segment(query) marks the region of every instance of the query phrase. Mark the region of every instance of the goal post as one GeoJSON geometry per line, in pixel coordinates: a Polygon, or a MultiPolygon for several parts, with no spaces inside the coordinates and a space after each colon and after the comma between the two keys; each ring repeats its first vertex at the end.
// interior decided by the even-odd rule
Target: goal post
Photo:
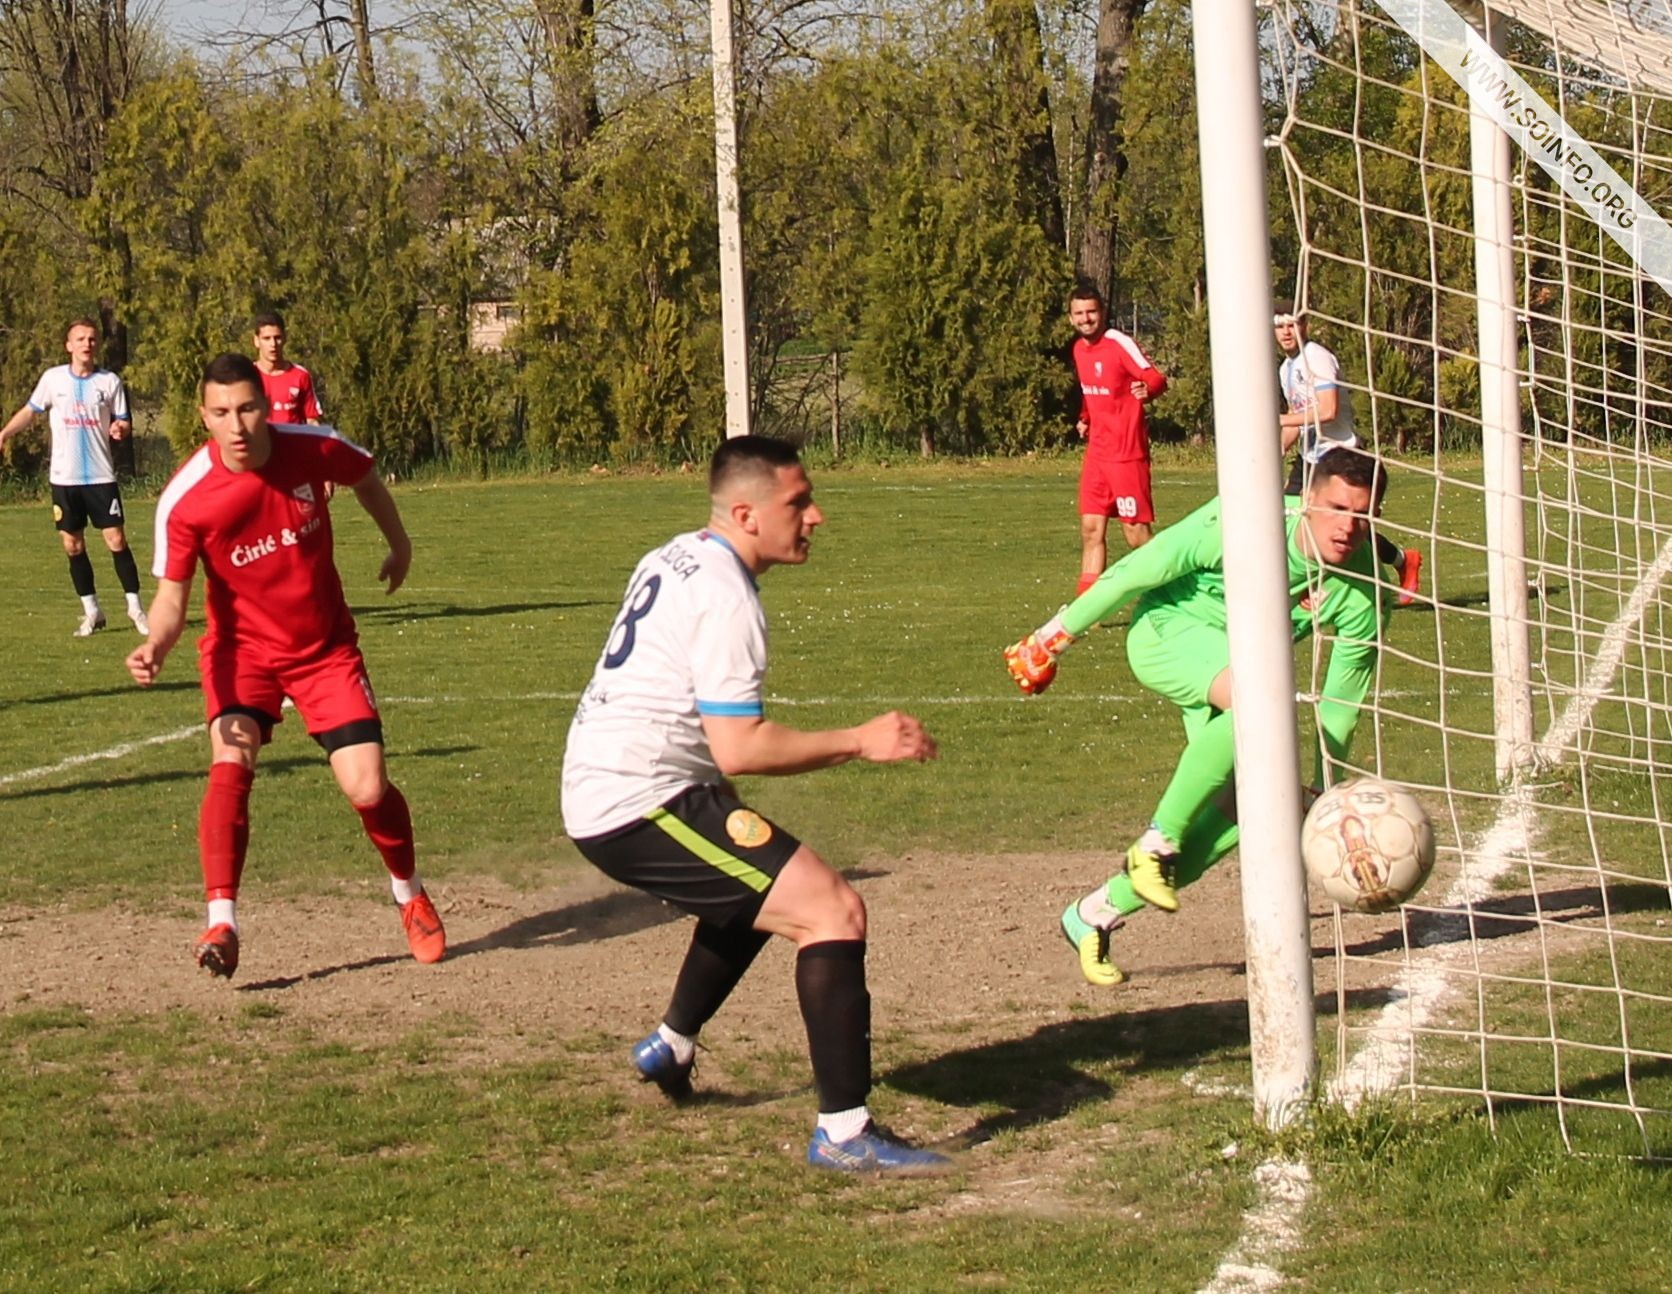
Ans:
{"type": "Polygon", "coordinates": [[[1316,1066],[1314,1002],[1306,891],[1299,855],[1300,827],[1299,763],[1276,392],[1272,381],[1270,247],[1267,225],[1250,214],[1264,210],[1266,188],[1255,13],[1248,0],[1193,0],[1193,21],[1207,275],[1213,295],[1210,326],[1218,482],[1221,505],[1233,706],[1255,1112],[1272,1129],[1288,1123],[1311,1098],[1316,1066]]]}
{"type": "MultiPolygon", "coordinates": [[[[1262,0],[1241,57],[1257,70],[1272,171],[1283,183],[1247,208],[1268,211],[1274,254],[1256,251],[1258,273],[1296,282],[1316,336],[1340,358],[1360,440],[1390,466],[1391,493],[1377,529],[1425,558],[1415,605],[1392,612],[1353,751],[1352,768],[1409,786],[1429,810],[1441,848],[1433,879],[1393,922],[1337,914],[1333,953],[1316,970],[1335,997],[1331,1090],[1349,1102],[1377,1093],[1468,1100],[1572,1149],[1672,1158],[1672,277],[1658,255],[1668,241],[1654,205],[1672,209],[1672,12],[1623,0],[1510,0],[1471,12],[1466,64],[1434,51],[1429,18],[1461,30],[1464,14],[1435,0],[1262,0]]],[[[1224,131],[1243,92],[1198,66],[1203,120],[1224,131]]],[[[1301,696],[1315,694],[1326,647],[1316,644],[1296,676],[1301,696]]],[[[1217,173],[1203,172],[1211,259],[1217,173]]],[[[1244,813],[1244,867],[1264,846],[1244,813]]],[[[1214,313],[1221,311],[1221,272],[1209,264],[1214,313]]],[[[1266,679],[1269,693],[1293,685],[1281,668],[1266,679]]],[[[1221,450],[1239,432],[1220,419],[1221,450]]],[[[1223,382],[1215,330],[1214,385],[1223,382]]]]}

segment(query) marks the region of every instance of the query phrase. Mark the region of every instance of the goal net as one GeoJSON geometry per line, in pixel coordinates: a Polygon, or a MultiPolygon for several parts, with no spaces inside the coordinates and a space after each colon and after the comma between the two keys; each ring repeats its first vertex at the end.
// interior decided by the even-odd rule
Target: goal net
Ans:
{"type": "MultiPolygon", "coordinates": [[[[1262,12],[1261,52],[1279,289],[1308,311],[1311,335],[1338,355],[1362,440],[1391,457],[1391,487],[1380,531],[1423,557],[1419,595],[1387,625],[1378,682],[1353,749],[1357,767],[1414,787],[1432,814],[1442,850],[1433,878],[1395,923],[1350,915],[1334,917],[1336,1020],[1332,1088],[1350,1102],[1381,1092],[1444,1093],[1484,1101],[1491,1118],[1547,1130],[1572,1150],[1672,1157],[1672,580],[1672,300],[1521,147],[1511,148],[1500,209],[1513,212],[1502,254],[1514,292],[1498,338],[1514,369],[1514,393],[1496,414],[1490,396],[1494,323],[1480,313],[1476,261],[1482,221],[1467,93],[1379,6],[1278,0],[1262,12]]],[[[1672,14],[1660,0],[1512,0],[1489,16],[1496,49],[1653,208],[1672,212],[1672,14]]],[[[1317,660],[1297,676],[1304,695],[1321,683],[1317,660]]]]}

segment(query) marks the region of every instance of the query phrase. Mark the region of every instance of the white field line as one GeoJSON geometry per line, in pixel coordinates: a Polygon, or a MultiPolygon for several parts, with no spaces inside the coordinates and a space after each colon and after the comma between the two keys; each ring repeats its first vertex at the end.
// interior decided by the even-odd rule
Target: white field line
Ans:
{"type": "Polygon", "coordinates": [[[1333,1096],[1351,1110],[1368,1096],[1388,1091],[1413,1072],[1415,1033],[1429,1022],[1451,994],[1451,968],[1474,955],[1466,927],[1470,906],[1491,894],[1494,880],[1525,857],[1536,836],[1531,813],[1536,797],[1526,777],[1563,763],[1571,745],[1616,677],[1632,633],[1659,587],[1672,570],[1672,541],[1667,541],[1616,618],[1605,632],[1583,682],[1536,747],[1536,768],[1520,776],[1505,798],[1492,824],[1465,855],[1463,872],[1444,896],[1443,906],[1456,909],[1458,915],[1432,924],[1416,942],[1429,950],[1419,961],[1414,955],[1393,986],[1392,997],[1368,1032],[1367,1040],[1330,1089],[1333,1096]]]}
{"type": "Polygon", "coordinates": [[[1210,1280],[1199,1294],[1257,1294],[1279,1288],[1286,1280],[1273,1261],[1299,1245],[1304,1212],[1311,1192],[1312,1177],[1305,1162],[1276,1158],[1260,1163],[1253,1175],[1258,1194],[1256,1201],[1243,1216],[1242,1232],[1235,1247],[1221,1262],[1210,1280]]]}
{"type": "MultiPolygon", "coordinates": [[[[1472,941],[1436,922],[1418,942],[1429,949],[1419,963],[1414,956],[1393,987],[1393,995],[1369,1033],[1369,1038],[1332,1086],[1331,1095],[1351,1110],[1368,1095],[1388,1091],[1412,1068],[1416,1031],[1435,1015],[1451,991],[1447,968],[1473,955],[1472,941]]],[[[1199,1294],[1259,1294],[1282,1287],[1286,1280],[1272,1261],[1299,1244],[1301,1225],[1311,1191],[1311,1177],[1306,1164],[1274,1157],[1255,1168],[1256,1202],[1244,1215],[1240,1239],[1199,1294]]],[[[1558,765],[1619,670],[1632,631],[1672,568],[1672,541],[1667,541],[1604,636],[1582,686],[1537,745],[1537,764],[1545,768],[1558,765]]],[[[1465,870],[1445,895],[1444,905],[1460,910],[1452,923],[1466,923],[1469,905],[1491,894],[1494,880],[1514,862],[1525,857],[1534,840],[1531,813],[1536,795],[1524,777],[1510,789],[1494,821],[1465,856],[1465,870]]]]}
{"type": "MultiPolygon", "coordinates": [[[[768,695],[764,704],[792,708],[804,707],[811,708],[855,705],[871,707],[993,705],[1028,703],[1031,699],[1018,692],[1002,695],[959,694],[934,696],[872,697],[792,697],[768,695]]],[[[580,691],[543,691],[539,692],[486,694],[391,695],[382,698],[385,702],[416,705],[498,703],[516,703],[550,701],[577,702],[581,695],[580,691]]],[[[1113,703],[1129,703],[1150,699],[1150,694],[1095,694],[1074,698],[1078,702],[1113,703]]]]}
{"type": "MultiPolygon", "coordinates": [[[[813,708],[854,705],[888,707],[1030,704],[1033,699],[1016,692],[997,695],[964,694],[885,697],[826,696],[800,697],[769,695],[765,698],[766,705],[793,708],[813,708]]],[[[408,695],[388,695],[381,699],[392,704],[429,705],[492,703],[519,703],[549,701],[576,702],[582,694],[578,691],[537,691],[520,693],[408,695]]],[[[1153,700],[1154,695],[1146,694],[1092,694],[1073,698],[1077,703],[1130,703],[1153,700]]],[[[1418,695],[1415,690],[1387,690],[1379,695],[1396,698],[1418,695]]]]}
{"type": "Polygon", "coordinates": [[[67,757],[53,764],[0,775],[0,787],[46,777],[84,765],[102,761],[120,759],[146,748],[168,744],[202,734],[205,728],[201,723],[151,737],[121,744],[99,751],[67,757]]]}
{"type": "MultiPolygon", "coordinates": [[[[144,749],[168,744],[206,733],[206,724],[199,723],[169,732],[121,744],[98,751],[72,756],[53,764],[0,775],[0,787],[50,776],[57,773],[96,762],[120,759],[144,749]]],[[[282,703],[282,709],[294,709],[293,703],[287,697],[282,703]]]]}

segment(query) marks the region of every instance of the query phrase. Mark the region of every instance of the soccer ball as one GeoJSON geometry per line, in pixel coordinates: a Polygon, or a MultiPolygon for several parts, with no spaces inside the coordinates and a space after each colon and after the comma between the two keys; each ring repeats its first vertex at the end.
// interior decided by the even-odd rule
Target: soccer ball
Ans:
{"type": "Polygon", "coordinates": [[[1436,857],[1432,823],[1419,801],[1406,788],[1371,777],[1359,777],[1336,784],[1319,797],[1307,815],[1302,830],[1302,855],[1308,874],[1333,901],[1345,908],[1366,913],[1387,912],[1412,898],[1428,877],[1436,857]]]}

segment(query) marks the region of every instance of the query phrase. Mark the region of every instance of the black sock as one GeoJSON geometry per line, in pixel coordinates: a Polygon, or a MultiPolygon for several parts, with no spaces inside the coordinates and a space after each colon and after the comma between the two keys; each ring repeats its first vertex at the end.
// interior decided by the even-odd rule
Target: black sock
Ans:
{"type": "Polygon", "coordinates": [[[112,553],[112,559],[120,583],[124,593],[137,595],[140,590],[140,578],[136,561],[130,548],[123,548],[112,553]]]}
{"type": "Polygon", "coordinates": [[[723,1004],[770,937],[765,933],[748,928],[730,928],[699,919],[677,979],[664,1021],[671,1030],[693,1038],[723,1004]]]}
{"type": "Polygon", "coordinates": [[[1403,565],[1403,550],[1386,535],[1378,533],[1375,539],[1376,549],[1380,563],[1393,567],[1397,571],[1402,571],[1403,565]]]}
{"type": "Polygon", "coordinates": [[[866,943],[862,940],[841,940],[807,945],[799,951],[796,964],[796,989],[808,1036],[810,1058],[819,1099],[819,1113],[835,1113],[864,1106],[871,1084],[870,1041],[870,999],[865,978],[866,943]]]}
{"type": "Polygon", "coordinates": [[[95,592],[95,582],[92,564],[87,552],[83,551],[68,557],[72,581],[76,594],[81,597],[93,596],[95,592]]]}

